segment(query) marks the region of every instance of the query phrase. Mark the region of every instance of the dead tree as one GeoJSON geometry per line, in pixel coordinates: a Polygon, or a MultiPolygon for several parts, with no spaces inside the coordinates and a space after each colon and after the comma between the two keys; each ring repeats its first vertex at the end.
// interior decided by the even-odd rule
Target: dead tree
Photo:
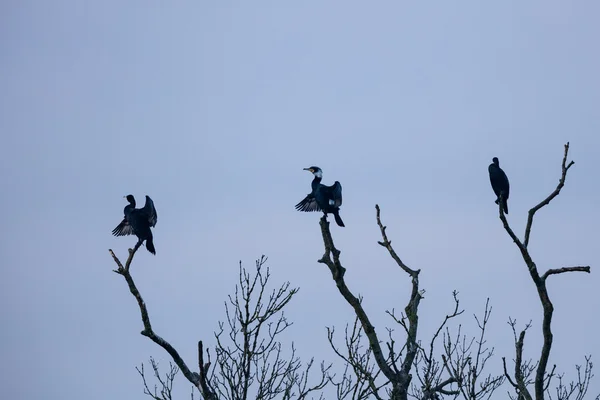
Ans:
{"type": "MultiPolygon", "coordinates": [[[[515,337],[515,366],[513,376],[508,373],[505,359],[503,358],[505,376],[513,387],[519,400],[543,400],[555,373],[555,364],[548,373],[548,363],[553,340],[551,325],[554,309],[553,305],[550,299],[546,284],[547,277],[569,272],[583,272],[590,273],[590,266],[574,266],[550,269],[540,275],[538,268],[529,251],[529,246],[531,231],[535,214],[559,195],[565,183],[568,170],[574,165],[573,161],[567,162],[569,147],[569,142],[564,147],[564,154],[561,167],[562,171],[558,184],[552,193],[539,203],[529,210],[523,241],[519,239],[511,228],[502,208],[502,201],[499,201],[499,216],[504,228],[519,250],[537,291],[543,310],[542,331],[543,343],[539,360],[535,363],[523,360],[524,339],[529,326],[528,324],[517,337],[514,320],[510,321],[515,337]],[[530,392],[528,387],[532,382],[534,386],[534,397],[530,392]]],[[[589,367],[591,375],[591,362],[587,361],[585,370],[589,367]]],[[[590,379],[579,380],[587,385],[590,379]]],[[[568,396],[559,396],[559,398],[568,398],[568,396]]],[[[563,387],[561,379],[559,386],[563,387]]]]}
{"type": "Polygon", "coordinates": [[[129,256],[124,266],[111,249],[109,251],[117,266],[116,273],[123,276],[139,307],[144,328],[141,333],[165,350],[172,357],[174,364],[168,373],[162,376],[154,359],[150,361],[154,378],[160,384],[150,389],[143,365],[137,369],[143,380],[144,393],[156,400],[173,400],[172,393],[174,376],[180,371],[199,393],[203,400],[246,400],[254,398],[263,400],[280,399],[305,399],[312,395],[323,399],[322,389],[330,383],[331,377],[329,373],[331,365],[320,364],[320,370],[315,382],[309,378],[314,367],[314,359],[305,364],[297,357],[293,342],[288,355],[277,337],[291,325],[282,311],[297,292],[298,288],[291,288],[288,281],[275,290],[269,290],[270,271],[265,265],[267,258],[263,255],[256,263],[256,270],[251,274],[239,263],[239,279],[234,292],[225,304],[226,322],[219,322],[219,330],[215,333],[214,364],[211,359],[209,350],[205,352],[202,341],[198,341],[198,372],[193,372],[170,343],[155,333],[151,324],[148,310],[131,274],[131,264],[137,249],[129,249],[129,256]]]}
{"type": "MultiPolygon", "coordinates": [[[[378,243],[385,248],[396,263],[411,279],[412,287],[407,304],[401,316],[396,316],[393,309],[387,312],[397,324],[403,328],[406,337],[401,346],[398,346],[393,336],[393,330],[388,329],[388,338],[383,349],[380,338],[362,305],[362,299],[354,295],[347,285],[344,278],[346,271],[340,260],[340,251],[335,247],[326,217],[321,218],[320,225],[326,253],[318,261],[327,266],[340,293],[355,312],[356,319],[352,330],[346,328],[346,348],[344,352],[334,345],[332,328],[328,330],[330,343],[337,355],[343,359],[348,366],[341,382],[337,383],[338,389],[338,399],[362,400],[367,398],[401,400],[407,400],[409,396],[421,399],[440,399],[446,396],[459,396],[464,381],[474,384],[482,373],[486,362],[491,356],[481,344],[478,348],[476,357],[484,357],[473,371],[451,369],[454,361],[463,362],[470,354],[470,348],[465,348],[459,357],[455,348],[448,359],[439,360],[434,353],[435,342],[449,320],[461,314],[458,308],[458,299],[455,292],[456,308],[443,321],[426,350],[418,339],[418,308],[424,293],[419,286],[419,270],[412,269],[403,262],[394,249],[386,233],[386,227],[381,223],[380,208],[376,204],[376,220],[383,238],[378,243]],[[416,368],[420,386],[413,385],[413,368],[416,368]],[[476,377],[468,378],[470,372],[476,377]],[[362,343],[362,339],[366,339],[367,345],[362,343]]],[[[502,378],[489,377],[483,383],[483,393],[490,394],[501,384],[502,378]]],[[[479,342],[484,344],[485,325],[479,342]]],[[[479,395],[473,397],[464,397],[469,400],[484,398],[479,395]]],[[[488,317],[486,313],[485,323],[488,317]]]]}

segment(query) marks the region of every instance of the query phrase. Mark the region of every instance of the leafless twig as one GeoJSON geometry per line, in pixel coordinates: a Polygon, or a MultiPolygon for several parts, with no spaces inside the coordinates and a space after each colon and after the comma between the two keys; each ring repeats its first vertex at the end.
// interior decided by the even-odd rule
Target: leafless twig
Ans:
{"type": "Polygon", "coordinates": [[[164,377],[161,377],[158,367],[158,363],[151,357],[150,362],[155,379],[161,384],[160,391],[157,385],[155,385],[153,390],[150,390],[146,378],[143,363],[140,368],[136,367],[136,369],[142,378],[144,387],[144,394],[145,394],[151,397],[155,400],[173,400],[172,393],[173,381],[179,370],[176,366],[170,363],[170,370],[164,377]]]}

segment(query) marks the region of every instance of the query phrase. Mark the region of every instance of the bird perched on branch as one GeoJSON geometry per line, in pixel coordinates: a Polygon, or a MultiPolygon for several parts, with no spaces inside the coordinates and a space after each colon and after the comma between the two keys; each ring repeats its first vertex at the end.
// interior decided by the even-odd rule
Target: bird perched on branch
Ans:
{"type": "Polygon", "coordinates": [[[502,201],[502,205],[504,213],[508,214],[508,207],[507,203],[509,196],[510,187],[508,178],[504,171],[500,167],[498,158],[494,156],[492,164],[489,165],[488,169],[492,188],[497,197],[495,203],[498,204],[501,199],[502,201]]]}
{"type": "Polygon", "coordinates": [[[329,212],[334,215],[337,225],[343,227],[345,226],[339,214],[339,208],[342,203],[342,185],[337,180],[332,186],[328,186],[321,184],[322,176],[322,171],[319,167],[313,166],[312,167],[303,169],[312,173],[314,176],[311,186],[313,191],[309,194],[300,202],[295,206],[296,210],[305,212],[322,211],[326,217],[329,212]]]}
{"type": "Polygon", "coordinates": [[[136,202],[133,195],[124,196],[129,203],[124,209],[124,220],[111,232],[115,236],[124,236],[134,234],[138,237],[138,242],[136,245],[136,249],[141,245],[144,240],[146,241],[146,247],[149,252],[155,255],[156,254],[153,242],[153,236],[150,228],[155,226],[157,221],[157,214],[152,199],[146,195],[145,207],[138,209],[135,208],[136,202]]]}

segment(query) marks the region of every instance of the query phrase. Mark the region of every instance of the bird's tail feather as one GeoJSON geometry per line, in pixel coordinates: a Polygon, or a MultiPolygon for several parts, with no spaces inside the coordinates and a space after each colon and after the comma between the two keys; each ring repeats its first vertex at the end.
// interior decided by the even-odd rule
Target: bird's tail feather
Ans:
{"type": "Polygon", "coordinates": [[[155,248],[153,242],[153,237],[151,236],[147,238],[146,243],[146,247],[148,251],[154,255],[156,254],[155,248]]]}
{"type": "Polygon", "coordinates": [[[503,200],[503,205],[504,213],[507,214],[508,214],[508,208],[507,201],[505,200],[503,200]]]}
{"type": "Polygon", "coordinates": [[[345,226],[339,214],[339,211],[336,210],[333,214],[334,214],[335,222],[336,220],[337,225],[341,227],[345,227],[345,226]]]}

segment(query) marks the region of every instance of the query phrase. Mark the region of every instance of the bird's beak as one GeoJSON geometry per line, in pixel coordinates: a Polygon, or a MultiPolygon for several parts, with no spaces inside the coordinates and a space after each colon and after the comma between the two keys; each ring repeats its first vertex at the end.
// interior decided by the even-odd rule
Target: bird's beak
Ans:
{"type": "Polygon", "coordinates": [[[312,173],[315,172],[310,168],[303,168],[303,170],[306,170],[312,173]]]}
{"type": "Polygon", "coordinates": [[[127,196],[123,196],[123,198],[127,198],[127,196]]]}

